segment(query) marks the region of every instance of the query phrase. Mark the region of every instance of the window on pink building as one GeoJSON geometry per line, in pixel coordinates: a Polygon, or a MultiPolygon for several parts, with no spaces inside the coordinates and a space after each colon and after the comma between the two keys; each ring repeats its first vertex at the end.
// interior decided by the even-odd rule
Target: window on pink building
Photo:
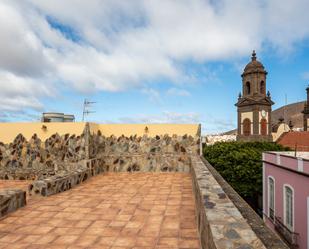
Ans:
{"type": "Polygon", "coordinates": [[[284,207],[285,213],[285,226],[291,230],[292,232],[293,230],[293,214],[294,210],[293,205],[293,191],[289,186],[285,186],[285,199],[284,207]]]}
{"type": "Polygon", "coordinates": [[[274,220],[274,207],[275,203],[273,202],[275,202],[274,195],[274,182],[273,178],[269,178],[269,184],[268,188],[269,192],[268,194],[269,198],[269,218],[273,220],[274,220]]]}

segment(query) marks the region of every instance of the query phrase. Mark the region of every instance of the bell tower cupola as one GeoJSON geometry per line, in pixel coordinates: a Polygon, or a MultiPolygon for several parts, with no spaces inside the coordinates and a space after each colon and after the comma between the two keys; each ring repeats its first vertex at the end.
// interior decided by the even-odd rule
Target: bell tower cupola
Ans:
{"type": "Polygon", "coordinates": [[[242,94],[239,95],[236,105],[238,110],[238,131],[237,140],[246,141],[272,141],[271,128],[271,106],[274,104],[271,99],[270,93],[266,89],[266,82],[267,72],[261,62],[257,60],[257,56],[255,51],[253,51],[250,62],[246,65],[242,74],[242,94]]]}

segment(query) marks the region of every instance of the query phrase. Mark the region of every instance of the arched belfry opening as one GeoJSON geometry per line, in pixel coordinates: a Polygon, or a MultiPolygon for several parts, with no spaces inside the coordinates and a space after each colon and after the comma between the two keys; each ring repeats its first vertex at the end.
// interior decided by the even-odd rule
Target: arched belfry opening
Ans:
{"type": "Polygon", "coordinates": [[[250,82],[246,82],[245,89],[245,94],[250,95],[251,93],[251,86],[250,82]]]}
{"type": "Polygon", "coordinates": [[[266,92],[266,89],[265,82],[263,81],[261,81],[260,86],[260,94],[264,94],[265,96],[266,92]]]}
{"type": "Polygon", "coordinates": [[[244,141],[272,141],[271,126],[271,115],[272,106],[274,103],[271,99],[270,94],[267,94],[267,72],[264,67],[264,66],[258,59],[255,51],[253,51],[250,62],[246,65],[242,74],[242,91],[243,95],[240,95],[236,104],[238,111],[238,123],[237,140],[244,141]]]}

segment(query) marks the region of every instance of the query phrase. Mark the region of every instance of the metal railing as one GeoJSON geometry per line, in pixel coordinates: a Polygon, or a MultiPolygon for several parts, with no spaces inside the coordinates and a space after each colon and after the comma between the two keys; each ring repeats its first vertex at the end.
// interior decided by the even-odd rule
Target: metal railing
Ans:
{"type": "Polygon", "coordinates": [[[276,215],[274,225],[275,225],[275,229],[279,234],[288,244],[292,249],[297,248],[298,248],[298,242],[297,242],[299,234],[291,231],[286,227],[282,221],[281,217],[277,217],[276,215]]]}

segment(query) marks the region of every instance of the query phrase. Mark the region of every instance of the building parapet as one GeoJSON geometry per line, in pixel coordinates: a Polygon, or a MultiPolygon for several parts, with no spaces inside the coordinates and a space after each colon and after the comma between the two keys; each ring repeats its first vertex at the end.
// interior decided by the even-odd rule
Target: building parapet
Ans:
{"type": "Polygon", "coordinates": [[[199,216],[198,221],[199,229],[201,238],[205,237],[204,242],[202,239],[202,248],[212,249],[231,248],[255,248],[287,249],[289,248],[272,230],[267,227],[263,221],[257,214],[238,194],[223,178],[209,163],[206,159],[196,157],[192,162],[192,167],[193,181],[196,181],[194,185],[196,189],[195,194],[199,196],[196,198],[197,212],[199,216]],[[211,248],[207,243],[210,236],[214,242],[211,248]]]}

